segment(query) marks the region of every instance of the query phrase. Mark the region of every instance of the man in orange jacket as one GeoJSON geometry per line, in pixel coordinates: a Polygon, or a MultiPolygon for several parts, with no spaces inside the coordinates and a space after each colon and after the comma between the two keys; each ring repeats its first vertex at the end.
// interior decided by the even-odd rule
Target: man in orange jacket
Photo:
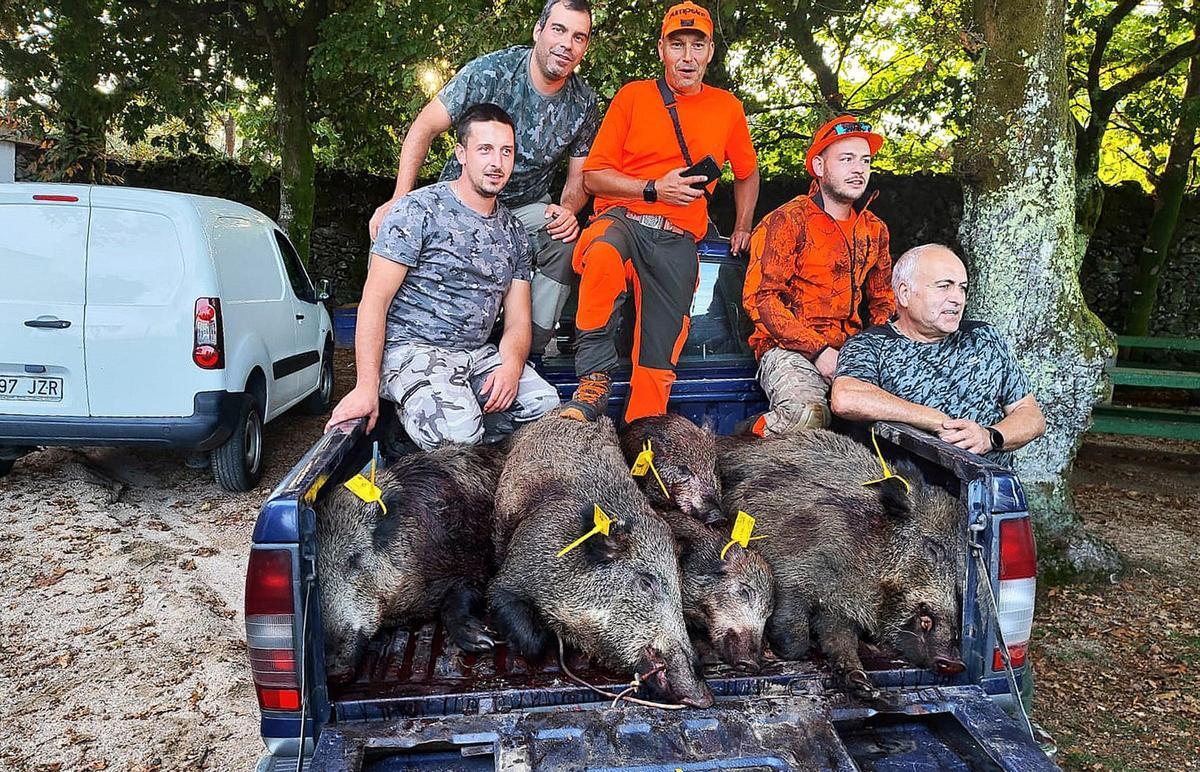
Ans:
{"type": "Polygon", "coordinates": [[[635,313],[630,390],[624,413],[625,421],[665,413],[676,365],[688,332],[690,307],[698,278],[697,242],[705,236],[708,218],[704,175],[684,175],[687,168],[709,156],[718,168],[729,162],[734,174],[735,221],[730,246],[736,252],[747,248],[759,185],[757,161],[743,107],[733,94],[702,82],[714,53],[712,18],[707,10],[687,0],[670,7],[663,21],[657,50],[665,70],[662,79],[634,81],[621,88],[612,100],[583,167],[584,189],[595,196],[595,217],[578,240],[572,263],[580,278],[577,316],[576,369],[581,384],[560,414],[565,418],[593,421],[606,410],[618,357],[615,340],[622,304],[632,292],[635,313]]]}
{"type": "Polygon", "coordinates": [[[865,301],[871,324],[884,324],[894,312],[888,229],[868,208],[875,194],[864,199],[873,157],[885,140],[868,125],[846,114],[825,124],[817,131],[806,156],[806,166],[814,181],[808,195],[798,196],[766,216],[751,234],[749,263],[742,301],[756,328],[748,341],[759,359],[759,380],[769,399],[771,408],[752,424],[751,431],[761,436],[776,436],[797,429],[829,426],[829,385],[835,373],[839,351],[847,338],[864,328],[860,310],[865,301]]]}

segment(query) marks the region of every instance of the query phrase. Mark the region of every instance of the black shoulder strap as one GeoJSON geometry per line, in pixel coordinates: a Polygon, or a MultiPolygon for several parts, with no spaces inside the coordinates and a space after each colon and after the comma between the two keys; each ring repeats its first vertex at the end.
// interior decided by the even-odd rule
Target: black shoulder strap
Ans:
{"type": "MultiPolygon", "coordinates": [[[[676,99],[665,78],[660,76],[656,81],[657,86],[665,107],[672,121],[677,141],[687,167],[693,166],[693,162],[687,147],[676,108],[676,99]]],[[[707,201],[711,204],[713,199],[712,195],[706,187],[703,192],[707,201]]]]}

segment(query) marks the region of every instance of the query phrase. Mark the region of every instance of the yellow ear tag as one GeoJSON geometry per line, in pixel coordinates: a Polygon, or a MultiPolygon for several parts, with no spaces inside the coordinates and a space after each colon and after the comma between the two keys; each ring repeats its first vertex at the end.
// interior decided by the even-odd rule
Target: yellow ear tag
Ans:
{"type": "Polygon", "coordinates": [[[872,427],[871,432],[871,436],[874,447],[884,475],[883,477],[862,483],[864,487],[880,483],[893,478],[898,479],[905,487],[906,493],[911,494],[911,485],[904,477],[894,474],[889,467],[883,457],[878,444],[874,428],[872,427]]]}
{"type": "Polygon", "coordinates": [[[656,469],[653,464],[653,460],[654,454],[651,446],[651,442],[647,440],[635,460],[631,470],[632,476],[639,477],[645,476],[648,470],[653,473],[665,496],[670,500],[670,494],[656,469]]]}
{"type": "Polygon", "coordinates": [[[599,533],[607,536],[610,531],[611,519],[601,508],[598,504],[594,505],[594,528],[557,553],[556,557],[561,557],[573,549],[577,547],[589,538],[599,533]]]}
{"type": "Polygon", "coordinates": [[[738,511],[736,519],[731,534],[731,541],[728,542],[720,553],[720,557],[723,561],[728,550],[736,543],[744,548],[748,547],[749,541],[762,539],[766,537],[761,536],[753,537],[751,535],[756,522],[755,518],[742,511],[738,511]]]}
{"type": "Polygon", "coordinates": [[[362,473],[356,474],[343,485],[363,501],[369,503],[373,502],[378,504],[385,515],[387,514],[387,509],[381,498],[381,489],[375,485],[378,443],[373,446],[370,468],[370,478],[365,477],[362,473]]]}

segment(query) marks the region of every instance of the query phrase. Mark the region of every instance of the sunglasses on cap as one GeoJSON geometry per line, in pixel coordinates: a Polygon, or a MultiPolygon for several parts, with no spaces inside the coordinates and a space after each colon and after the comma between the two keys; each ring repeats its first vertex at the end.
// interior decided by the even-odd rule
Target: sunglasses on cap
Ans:
{"type": "Polygon", "coordinates": [[[870,133],[872,129],[871,124],[863,122],[846,122],[834,125],[822,138],[823,139],[832,135],[841,135],[860,132],[865,133],[870,133]]]}

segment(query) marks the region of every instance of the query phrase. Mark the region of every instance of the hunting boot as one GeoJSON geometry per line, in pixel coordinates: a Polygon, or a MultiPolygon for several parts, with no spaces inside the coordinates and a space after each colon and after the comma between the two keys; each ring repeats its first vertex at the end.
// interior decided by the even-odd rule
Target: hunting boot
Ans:
{"type": "Polygon", "coordinates": [[[594,372],[582,378],[571,400],[567,402],[559,414],[562,418],[568,418],[584,422],[593,422],[606,412],[611,391],[612,379],[606,372],[594,372]]]}

